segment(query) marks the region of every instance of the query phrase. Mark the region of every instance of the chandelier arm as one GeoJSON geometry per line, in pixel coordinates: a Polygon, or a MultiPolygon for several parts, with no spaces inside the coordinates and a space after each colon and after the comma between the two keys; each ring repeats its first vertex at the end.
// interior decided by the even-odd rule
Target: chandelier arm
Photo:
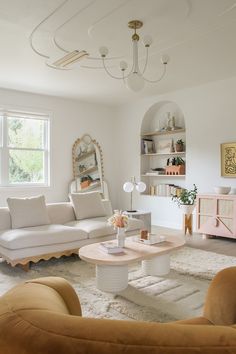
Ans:
{"type": "Polygon", "coordinates": [[[79,14],[81,13],[88,8],[98,0],[94,0],[92,1],[81,9],[80,9],[73,15],[67,20],[62,24],[55,30],[53,38],[53,42],[57,48],[67,53],[71,53],[69,52],[71,51],[64,48],[58,43],[57,36],[58,32],[68,23],[79,14]]]}
{"type": "Polygon", "coordinates": [[[110,73],[105,64],[105,61],[103,57],[102,59],[103,67],[107,74],[111,77],[115,79],[122,80],[126,79],[131,73],[133,68],[133,66],[130,72],[128,73],[130,74],[124,75],[124,74],[123,70],[122,73],[123,73],[122,77],[118,77],[113,75],[113,74],[110,73]]]}
{"type": "Polygon", "coordinates": [[[126,84],[124,73],[124,71],[122,71],[122,75],[123,83],[126,84]]]}
{"type": "Polygon", "coordinates": [[[150,83],[154,83],[158,82],[165,76],[166,72],[166,65],[168,64],[162,64],[164,65],[163,72],[159,78],[155,80],[150,80],[146,78],[143,76],[143,79],[148,82],[150,83]]]}
{"type": "Polygon", "coordinates": [[[51,57],[47,55],[42,53],[36,49],[33,43],[33,38],[35,33],[43,23],[44,23],[52,16],[70,0],[64,0],[60,5],[55,8],[57,9],[55,9],[45,18],[35,27],[31,33],[29,38],[30,44],[31,47],[34,52],[40,56],[45,58],[48,59],[51,57]]]}
{"type": "Polygon", "coordinates": [[[145,72],[146,70],[147,69],[149,56],[148,55],[149,51],[149,47],[146,47],[146,55],[144,67],[142,72],[142,76],[145,72]]]}

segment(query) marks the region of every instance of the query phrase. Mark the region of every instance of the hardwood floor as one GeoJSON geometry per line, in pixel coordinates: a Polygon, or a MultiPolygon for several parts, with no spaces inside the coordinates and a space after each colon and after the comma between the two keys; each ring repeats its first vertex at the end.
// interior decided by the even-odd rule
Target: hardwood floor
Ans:
{"type": "Polygon", "coordinates": [[[236,257],[236,239],[231,239],[220,237],[216,237],[207,239],[203,239],[201,234],[195,233],[191,236],[192,235],[188,235],[184,236],[184,234],[181,230],[177,230],[156,226],[152,226],[152,232],[157,233],[169,234],[174,235],[181,237],[185,237],[186,243],[187,246],[195,248],[222,254],[236,257]]]}

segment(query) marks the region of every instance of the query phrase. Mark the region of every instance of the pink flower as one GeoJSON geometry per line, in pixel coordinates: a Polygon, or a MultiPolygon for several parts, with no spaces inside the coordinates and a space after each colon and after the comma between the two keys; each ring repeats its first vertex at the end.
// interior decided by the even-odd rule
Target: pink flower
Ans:
{"type": "Polygon", "coordinates": [[[109,224],[114,226],[114,228],[123,228],[127,227],[128,223],[128,216],[123,214],[122,215],[122,211],[116,211],[114,215],[109,218],[108,221],[109,224]]]}

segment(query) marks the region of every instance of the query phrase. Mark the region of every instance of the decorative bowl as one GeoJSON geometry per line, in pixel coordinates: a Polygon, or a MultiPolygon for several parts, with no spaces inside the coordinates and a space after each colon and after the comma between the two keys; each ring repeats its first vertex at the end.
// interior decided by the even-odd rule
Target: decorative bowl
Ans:
{"type": "Polygon", "coordinates": [[[217,194],[229,194],[229,193],[231,189],[231,187],[225,186],[217,186],[219,187],[214,187],[214,192],[217,194]]]}

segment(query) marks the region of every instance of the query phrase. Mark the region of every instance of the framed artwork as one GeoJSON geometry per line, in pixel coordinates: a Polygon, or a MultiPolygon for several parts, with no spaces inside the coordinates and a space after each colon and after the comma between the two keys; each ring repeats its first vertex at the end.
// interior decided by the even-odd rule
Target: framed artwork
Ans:
{"type": "Polygon", "coordinates": [[[169,153],[173,152],[173,140],[171,139],[166,139],[164,140],[159,140],[157,143],[156,149],[157,153],[169,153]]]}
{"type": "Polygon", "coordinates": [[[232,143],[225,143],[221,144],[221,176],[226,177],[236,177],[236,142],[232,143]]]}

